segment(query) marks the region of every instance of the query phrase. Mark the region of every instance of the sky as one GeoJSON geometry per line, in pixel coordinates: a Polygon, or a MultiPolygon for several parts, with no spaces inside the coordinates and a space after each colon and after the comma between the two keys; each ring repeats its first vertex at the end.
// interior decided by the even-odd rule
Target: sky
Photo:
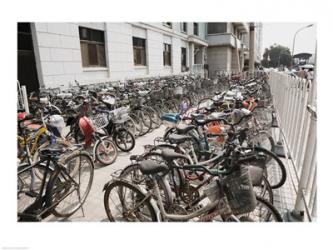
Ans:
{"type": "MultiPolygon", "coordinates": [[[[285,22],[267,23],[263,22],[263,36],[262,53],[264,53],[266,47],[268,48],[275,43],[281,45],[288,47],[292,54],[293,40],[294,36],[297,30],[312,23],[289,23],[285,22]]],[[[299,32],[296,36],[295,44],[294,49],[294,54],[305,52],[313,54],[315,51],[317,37],[316,36],[316,24],[309,28],[303,30],[299,32]]]]}

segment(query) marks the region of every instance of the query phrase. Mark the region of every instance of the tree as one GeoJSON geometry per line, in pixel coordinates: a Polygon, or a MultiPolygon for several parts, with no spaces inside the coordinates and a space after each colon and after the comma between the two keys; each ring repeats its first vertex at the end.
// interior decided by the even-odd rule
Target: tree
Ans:
{"type": "Polygon", "coordinates": [[[269,47],[271,48],[266,48],[264,52],[262,61],[261,62],[262,66],[267,67],[274,67],[285,66],[289,67],[291,64],[291,54],[290,49],[281,45],[277,45],[275,44],[271,46],[269,47]]]}

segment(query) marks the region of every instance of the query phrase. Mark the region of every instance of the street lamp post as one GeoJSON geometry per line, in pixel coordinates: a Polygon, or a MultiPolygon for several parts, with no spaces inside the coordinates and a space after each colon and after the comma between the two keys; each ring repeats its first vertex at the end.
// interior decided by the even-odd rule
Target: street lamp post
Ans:
{"type": "Polygon", "coordinates": [[[293,67],[293,63],[294,51],[295,42],[296,36],[300,31],[313,26],[315,24],[312,24],[305,26],[297,30],[295,33],[293,40],[292,56],[291,59],[291,67],[293,67]]]}

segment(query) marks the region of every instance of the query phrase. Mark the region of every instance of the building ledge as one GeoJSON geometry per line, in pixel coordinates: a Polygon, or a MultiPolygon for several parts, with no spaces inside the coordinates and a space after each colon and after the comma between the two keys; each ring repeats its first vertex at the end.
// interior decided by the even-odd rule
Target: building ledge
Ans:
{"type": "Polygon", "coordinates": [[[83,67],[83,71],[85,72],[98,71],[106,71],[109,69],[106,67],[83,67]]]}
{"type": "Polygon", "coordinates": [[[208,46],[208,42],[199,38],[198,36],[193,35],[189,35],[188,40],[189,42],[193,42],[193,43],[201,45],[206,47],[208,46]]]}

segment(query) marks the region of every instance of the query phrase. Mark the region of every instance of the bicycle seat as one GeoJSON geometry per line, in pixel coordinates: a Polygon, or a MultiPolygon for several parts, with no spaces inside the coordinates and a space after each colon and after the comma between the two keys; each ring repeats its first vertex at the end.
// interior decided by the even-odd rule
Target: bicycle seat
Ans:
{"type": "Polygon", "coordinates": [[[192,138],[190,136],[182,135],[175,134],[171,134],[171,136],[170,134],[168,138],[170,142],[170,143],[175,144],[179,144],[184,142],[192,138]]]}
{"type": "Polygon", "coordinates": [[[141,157],[141,155],[131,155],[130,158],[131,161],[138,161],[141,157]]]}
{"type": "Polygon", "coordinates": [[[156,174],[160,172],[165,172],[169,170],[168,166],[164,164],[158,163],[151,160],[145,160],[139,163],[139,168],[142,173],[146,175],[151,174],[156,174]]]}
{"type": "Polygon", "coordinates": [[[219,95],[223,92],[220,91],[218,91],[213,93],[216,95],[219,95]]]}
{"type": "Polygon", "coordinates": [[[196,128],[197,127],[193,125],[179,124],[176,128],[177,132],[181,133],[179,134],[184,134],[190,131],[191,130],[196,128]]]}
{"type": "Polygon", "coordinates": [[[41,149],[40,148],[40,152],[41,156],[51,156],[58,155],[62,154],[65,150],[66,149],[62,146],[58,144],[51,144],[51,145],[45,148],[41,149]]]}
{"type": "Polygon", "coordinates": [[[177,153],[175,151],[168,149],[163,149],[162,151],[162,155],[165,160],[169,162],[174,160],[176,159],[180,159],[180,158],[188,160],[188,159],[185,155],[177,153]]]}
{"type": "Polygon", "coordinates": [[[39,130],[42,126],[41,124],[24,124],[27,130],[28,129],[30,131],[35,131],[39,130]]]}

